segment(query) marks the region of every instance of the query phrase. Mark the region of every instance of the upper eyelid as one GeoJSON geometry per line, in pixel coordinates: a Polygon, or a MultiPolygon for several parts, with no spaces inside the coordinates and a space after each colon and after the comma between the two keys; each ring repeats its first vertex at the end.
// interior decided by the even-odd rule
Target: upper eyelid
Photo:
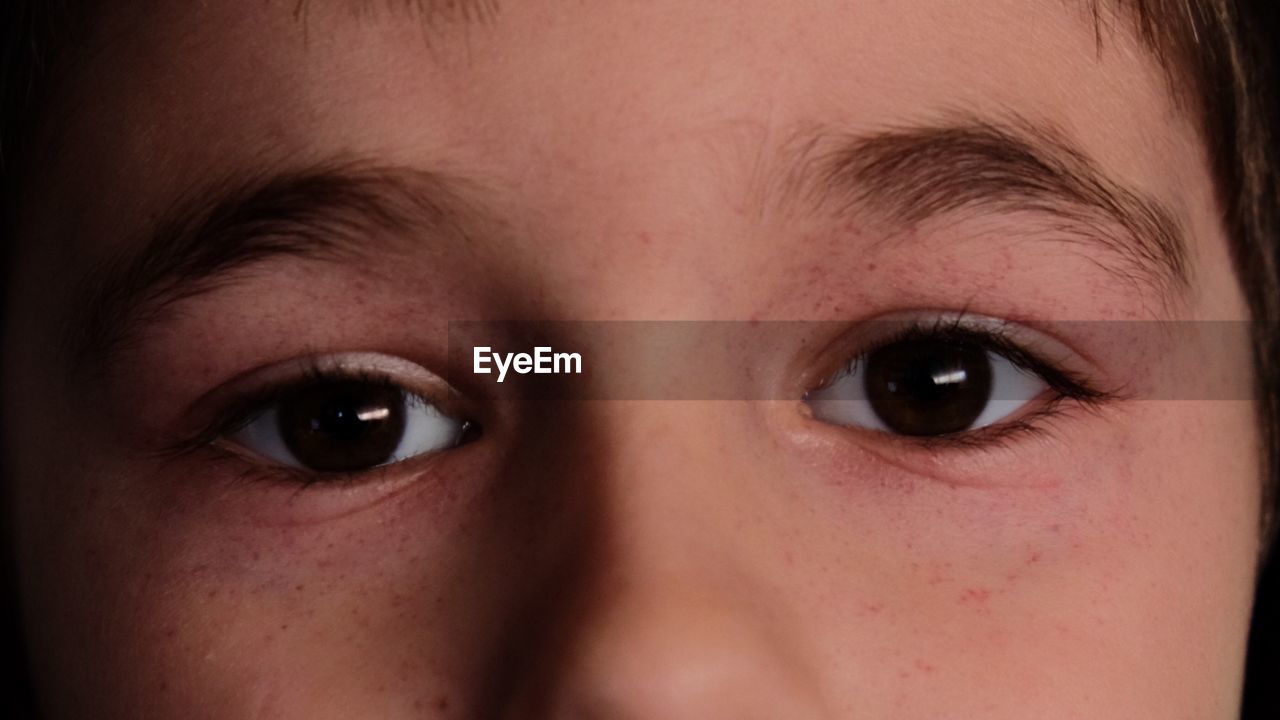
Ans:
{"type": "Polygon", "coordinates": [[[446,414],[468,414],[472,409],[441,376],[410,360],[375,352],[350,352],[327,354],[313,353],[249,370],[221,384],[196,400],[185,414],[192,418],[191,427],[171,445],[179,449],[212,443],[235,429],[237,424],[252,421],[255,410],[261,411],[265,404],[279,399],[289,392],[318,380],[365,379],[371,382],[390,384],[439,408],[446,414]]]}
{"type": "Polygon", "coordinates": [[[430,404],[429,400],[408,389],[403,387],[390,378],[380,374],[357,373],[345,374],[312,369],[294,381],[263,388],[256,393],[247,395],[239,399],[234,409],[229,409],[225,414],[225,424],[224,433],[240,429],[266,412],[269,407],[282,401],[294,393],[314,385],[329,382],[358,382],[380,386],[394,387],[409,396],[430,404]]]}
{"type": "Polygon", "coordinates": [[[1058,380],[1068,385],[1082,385],[1079,374],[1059,366],[1066,362],[1064,358],[1047,357],[1049,348],[1037,349],[1028,345],[1036,344],[1050,346],[1073,359],[1078,358],[1088,371],[1096,370],[1095,363],[1050,333],[1025,323],[984,315],[966,310],[956,311],[920,309],[883,315],[859,323],[850,331],[833,340],[820,354],[832,357],[825,370],[808,383],[807,395],[825,386],[856,366],[856,362],[877,348],[911,337],[934,337],[947,334],[974,340],[989,350],[998,353],[1023,369],[1041,373],[1047,370],[1058,380]]]}
{"type": "MultiPolygon", "coordinates": [[[[474,402],[466,402],[444,378],[419,364],[401,357],[372,352],[313,353],[242,373],[201,398],[197,403],[216,408],[213,428],[206,422],[197,434],[206,439],[220,431],[225,432],[252,418],[254,410],[315,378],[331,379],[362,378],[374,382],[388,382],[440,408],[443,412],[488,426],[493,418],[481,417],[474,402]]],[[[907,335],[947,332],[971,338],[1019,365],[1042,376],[1046,366],[1051,370],[1059,369],[1040,353],[1023,346],[1017,338],[1023,323],[966,311],[912,310],[878,316],[857,323],[862,330],[852,343],[832,342],[838,362],[814,384],[807,382],[795,389],[804,397],[826,385],[871,348],[907,335]],[[880,324],[891,331],[886,333],[866,332],[880,324]]],[[[1064,373],[1071,386],[1079,385],[1070,373],[1064,373]]],[[[1039,329],[1027,327],[1026,333],[1043,335],[1039,329]]]]}

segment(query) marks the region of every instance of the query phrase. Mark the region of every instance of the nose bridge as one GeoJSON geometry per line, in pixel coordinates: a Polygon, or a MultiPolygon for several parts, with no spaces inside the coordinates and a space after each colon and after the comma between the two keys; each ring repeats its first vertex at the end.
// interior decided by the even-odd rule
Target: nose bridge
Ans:
{"type": "Polygon", "coordinates": [[[752,504],[735,497],[735,485],[745,477],[718,436],[731,430],[740,403],[618,401],[598,404],[596,424],[607,437],[608,453],[599,466],[595,484],[601,516],[589,541],[598,547],[589,566],[580,568],[571,599],[553,611],[552,645],[535,662],[540,666],[517,714],[524,717],[595,718],[822,717],[820,706],[786,633],[785,608],[776,607],[751,561],[750,539],[742,532],[752,504]]]}
{"type": "MultiPolygon", "coordinates": [[[[602,449],[593,482],[601,516],[597,539],[614,575],[639,576],[652,574],[676,578],[701,577],[694,585],[710,586],[722,581],[745,582],[751,574],[746,552],[761,539],[743,531],[745,525],[761,516],[760,502],[766,502],[758,473],[763,472],[743,450],[750,433],[750,405],[746,402],[693,400],[601,401],[591,411],[602,449]]],[[[767,534],[768,527],[758,527],[759,534],[767,534]]]]}

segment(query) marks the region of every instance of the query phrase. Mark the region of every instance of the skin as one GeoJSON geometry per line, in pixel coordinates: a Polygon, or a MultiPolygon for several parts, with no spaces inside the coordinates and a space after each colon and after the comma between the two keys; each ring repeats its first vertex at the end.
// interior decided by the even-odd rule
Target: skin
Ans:
{"type": "Polygon", "coordinates": [[[1180,388],[1205,376],[1248,377],[1245,338],[1161,346],[1156,333],[1118,335],[1076,320],[1242,320],[1249,316],[1228,259],[1203,146],[1151,57],[1120,29],[1098,48],[1090,18],[1063,2],[775,3],[546,3],[507,3],[490,23],[427,29],[399,9],[354,14],[337,3],[312,3],[303,21],[288,2],[152,3],[106,11],[85,56],[56,94],[26,183],[4,353],[4,437],[22,602],[38,696],[52,718],[606,717],[629,718],[1228,718],[1236,714],[1258,539],[1257,433],[1251,402],[1140,397],[1060,414],[1046,434],[1008,437],[991,447],[933,447],[816,420],[800,399],[837,329],[902,310],[965,310],[1042,326],[1108,381],[1132,381],[1148,372],[1180,388]],[[307,486],[244,456],[156,453],[205,411],[197,401],[260,369],[311,353],[381,352],[439,374],[447,320],[531,318],[585,320],[824,320],[809,341],[733,354],[712,343],[663,359],[675,371],[769,385],[768,401],[641,400],[610,392],[635,358],[581,326],[573,331],[605,402],[468,398],[486,431],[477,442],[340,483],[307,486]],[[877,221],[777,209],[763,199],[790,136],[809,126],[857,133],[955,112],[1011,112],[1058,127],[1109,175],[1175,209],[1189,240],[1190,282],[1170,304],[1108,272],[1083,248],[1025,243],[1027,217],[985,214],[892,229],[877,221]],[[338,155],[468,177],[495,219],[472,245],[415,237],[372,247],[358,264],[278,259],[186,301],[142,332],[108,372],[85,384],[58,350],[61,320],[76,310],[72,282],[128,246],[181,193],[230,174],[307,166],[338,155]]]}

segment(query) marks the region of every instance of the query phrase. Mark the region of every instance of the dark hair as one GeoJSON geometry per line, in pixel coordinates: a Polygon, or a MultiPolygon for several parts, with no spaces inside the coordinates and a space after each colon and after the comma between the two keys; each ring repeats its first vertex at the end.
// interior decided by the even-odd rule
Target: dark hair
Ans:
{"type": "MultiPolygon", "coordinates": [[[[1264,443],[1263,511],[1259,520],[1263,548],[1273,547],[1280,518],[1280,185],[1277,181],[1280,153],[1274,132],[1280,113],[1274,89],[1278,63],[1270,45],[1280,38],[1280,7],[1272,0],[1081,0],[1093,15],[1100,45],[1118,27],[1133,31],[1164,66],[1171,93],[1198,124],[1212,163],[1222,223],[1228,235],[1234,268],[1251,311],[1253,360],[1259,421],[1264,443]]],[[[22,165],[31,160],[23,144],[41,119],[44,100],[92,26],[95,3],[82,0],[6,0],[0,4],[0,238],[0,257],[7,256],[20,207],[22,165]]],[[[1280,691],[1271,680],[1280,675],[1280,590],[1277,586],[1277,553],[1264,551],[1259,567],[1258,593],[1251,632],[1244,718],[1280,717],[1280,691]]],[[[15,706],[9,717],[33,717],[25,678],[19,678],[13,691],[4,693],[15,706]]],[[[16,621],[0,629],[0,643],[20,649],[21,633],[16,621]]],[[[15,591],[0,588],[0,613],[16,620],[15,591]]],[[[0,505],[0,548],[8,550],[9,511],[0,505]]],[[[12,557],[5,551],[0,577],[12,578],[12,557]]],[[[0,293],[7,292],[7,276],[0,274],[0,293]]],[[[437,0],[418,0],[431,10],[437,0]]]]}

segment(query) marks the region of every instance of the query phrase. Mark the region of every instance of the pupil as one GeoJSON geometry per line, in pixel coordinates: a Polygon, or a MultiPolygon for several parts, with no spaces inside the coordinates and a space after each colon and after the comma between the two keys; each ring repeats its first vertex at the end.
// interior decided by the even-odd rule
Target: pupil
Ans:
{"type": "Polygon", "coordinates": [[[891,431],[904,435],[929,436],[958,432],[968,429],[981,414],[991,397],[992,381],[991,365],[986,350],[976,343],[932,338],[918,338],[898,341],[870,353],[866,359],[865,389],[873,410],[891,431]]]}
{"type": "Polygon", "coordinates": [[[281,402],[279,413],[279,431],[286,446],[301,465],[315,471],[348,472],[366,469],[389,462],[400,444],[405,430],[405,397],[399,389],[362,382],[348,381],[315,384],[298,390],[281,402]]]}

